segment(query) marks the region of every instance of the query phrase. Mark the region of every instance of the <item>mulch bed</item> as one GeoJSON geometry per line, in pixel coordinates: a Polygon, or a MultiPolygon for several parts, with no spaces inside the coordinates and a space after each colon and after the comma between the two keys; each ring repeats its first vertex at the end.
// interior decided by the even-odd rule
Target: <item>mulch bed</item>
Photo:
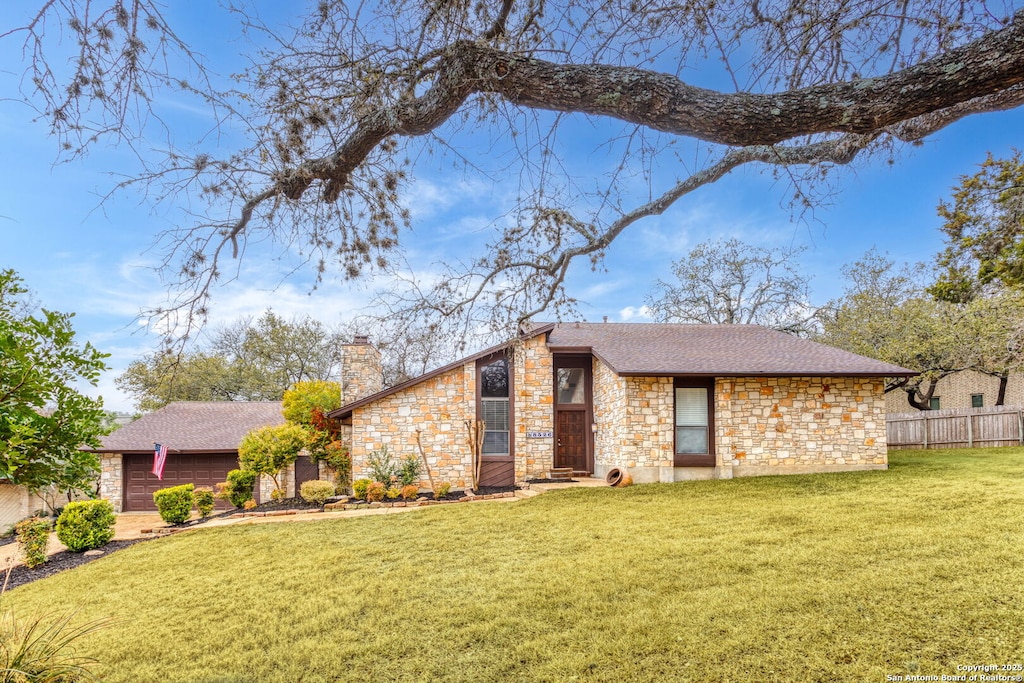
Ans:
{"type": "Polygon", "coordinates": [[[23,565],[12,566],[7,576],[6,589],[10,590],[29,583],[33,581],[51,576],[66,570],[71,569],[119,550],[149,539],[125,540],[111,541],[101,548],[103,555],[88,556],[83,553],[75,553],[68,551],[61,551],[50,556],[47,562],[38,567],[31,569],[23,565]]]}

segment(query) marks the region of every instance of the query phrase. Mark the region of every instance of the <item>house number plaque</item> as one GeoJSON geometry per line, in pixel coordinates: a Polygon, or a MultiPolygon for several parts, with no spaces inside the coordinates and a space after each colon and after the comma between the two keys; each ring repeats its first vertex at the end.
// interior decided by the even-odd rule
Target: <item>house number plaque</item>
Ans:
{"type": "Polygon", "coordinates": [[[539,439],[544,438],[553,438],[553,432],[549,431],[531,431],[526,434],[527,438],[535,438],[539,439]]]}

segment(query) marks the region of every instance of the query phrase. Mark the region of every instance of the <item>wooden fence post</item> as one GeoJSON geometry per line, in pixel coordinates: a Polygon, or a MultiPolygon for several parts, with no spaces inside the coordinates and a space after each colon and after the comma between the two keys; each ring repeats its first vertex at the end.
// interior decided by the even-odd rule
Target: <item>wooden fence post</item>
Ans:
{"type": "Polygon", "coordinates": [[[928,441],[928,421],[926,412],[922,411],[921,417],[923,422],[923,449],[928,449],[929,446],[928,441]]]}
{"type": "Polygon", "coordinates": [[[967,430],[968,448],[973,448],[973,418],[971,414],[966,415],[967,423],[967,430]]]}

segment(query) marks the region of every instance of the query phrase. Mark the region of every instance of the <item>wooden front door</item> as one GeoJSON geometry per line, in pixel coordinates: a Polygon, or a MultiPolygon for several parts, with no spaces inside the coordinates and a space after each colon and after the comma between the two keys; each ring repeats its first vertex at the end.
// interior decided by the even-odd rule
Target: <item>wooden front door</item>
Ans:
{"type": "Polygon", "coordinates": [[[588,356],[555,356],[553,389],[555,409],[555,441],[554,468],[572,468],[575,472],[588,473],[593,471],[592,458],[592,387],[591,376],[592,358],[588,356]]]}
{"type": "Polygon", "coordinates": [[[555,467],[572,467],[574,471],[589,471],[587,460],[587,435],[585,419],[586,415],[585,411],[573,410],[559,410],[557,414],[557,435],[555,461],[555,467]]]}

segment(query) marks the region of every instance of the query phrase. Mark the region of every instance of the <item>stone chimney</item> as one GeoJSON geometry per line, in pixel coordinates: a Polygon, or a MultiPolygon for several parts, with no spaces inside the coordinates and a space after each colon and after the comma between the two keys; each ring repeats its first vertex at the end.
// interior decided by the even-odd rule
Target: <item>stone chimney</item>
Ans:
{"type": "Polygon", "coordinates": [[[380,391],[383,387],[383,376],[380,352],[370,343],[368,337],[364,335],[356,335],[352,343],[341,346],[341,367],[342,405],[355,401],[380,391]]]}

